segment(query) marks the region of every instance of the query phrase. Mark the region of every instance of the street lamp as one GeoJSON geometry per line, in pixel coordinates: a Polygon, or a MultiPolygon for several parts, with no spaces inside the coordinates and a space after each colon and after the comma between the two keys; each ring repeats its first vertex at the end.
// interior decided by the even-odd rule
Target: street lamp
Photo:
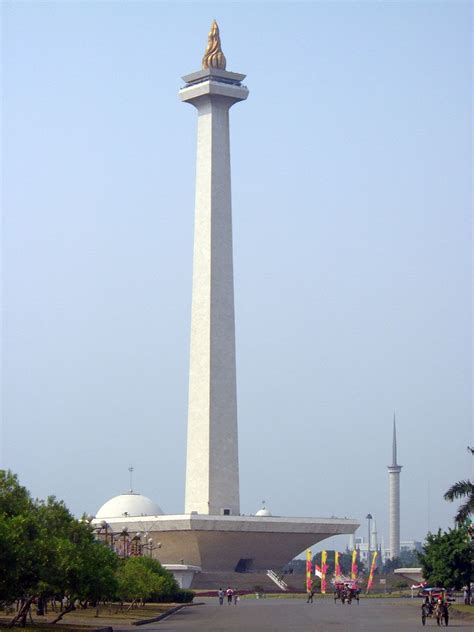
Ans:
{"type": "Polygon", "coordinates": [[[128,528],[125,526],[120,533],[118,537],[120,539],[121,537],[121,552],[119,548],[119,555],[120,555],[125,558],[129,556],[129,554],[130,536],[128,532],[128,528]]]}
{"type": "Polygon", "coordinates": [[[140,547],[143,549],[149,551],[149,556],[153,558],[153,551],[157,549],[160,549],[162,546],[161,542],[159,542],[155,545],[153,540],[150,536],[146,541],[147,542],[140,547]]]}
{"type": "Polygon", "coordinates": [[[154,544],[153,538],[149,537],[149,531],[144,532],[146,533],[137,532],[132,537],[126,525],[120,532],[114,532],[111,525],[103,520],[93,528],[97,538],[117,553],[120,557],[127,558],[131,556],[135,557],[139,557],[146,554],[145,551],[149,551],[149,556],[153,558],[153,551],[162,547],[161,541],[154,544]]]}
{"type": "Polygon", "coordinates": [[[135,557],[143,555],[142,554],[141,533],[137,532],[135,536],[132,538],[131,542],[130,555],[135,557]]]}
{"type": "MultiPolygon", "coordinates": [[[[98,530],[98,536],[102,535],[103,530],[104,542],[107,547],[108,543],[109,533],[109,529],[110,525],[104,520],[103,519],[100,523],[98,530]]],[[[113,536],[111,533],[111,543],[113,539],[113,536]]]]}
{"type": "Polygon", "coordinates": [[[372,516],[369,512],[366,517],[366,518],[368,522],[368,535],[367,556],[367,566],[369,570],[370,568],[370,560],[371,546],[370,539],[371,533],[370,529],[371,525],[371,521],[373,518],[372,516]]]}

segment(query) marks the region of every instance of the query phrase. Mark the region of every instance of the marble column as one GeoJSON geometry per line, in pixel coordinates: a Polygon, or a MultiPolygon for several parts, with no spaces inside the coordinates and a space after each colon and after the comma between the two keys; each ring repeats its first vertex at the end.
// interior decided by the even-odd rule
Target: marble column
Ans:
{"type": "Polygon", "coordinates": [[[193,278],[186,474],[185,513],[220,515],[236,515],[240,514],[237,415],[235,337],[232,234],[231,181],[229,131],[229,111],[232,105],[247,98],[249,90],[241,83],[245,75],[229,72],[222,68],[209,67],[183,77],[185,84],[179,94],[181,100],[194,106],[198,112],[193,278]]]}

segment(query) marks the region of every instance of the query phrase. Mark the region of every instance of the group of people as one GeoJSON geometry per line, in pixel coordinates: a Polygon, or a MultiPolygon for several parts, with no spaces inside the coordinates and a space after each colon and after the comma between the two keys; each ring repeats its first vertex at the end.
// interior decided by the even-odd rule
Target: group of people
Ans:
{"type": "Polygon", "coordinates": [[[218,591],[218,595],[219,605],[223,605],[225,597],[229,606],[233,603],[236,605],[240,599],[237,590],[232,589],[230,586],[224,591],[221,587],[218,591]]]}
{"type": "Polygon", "coordinates": [[[356,581],[354,580],[345,580],[343,581],[334,581],[334,602],[340,599],[342,604],[346,603],[350,604],[355,599],[359,603],[360,594],[361,590],[356,581]]]}
{"type": "Polygon", "coordinates": [[[443,625],[447,626],[449,621],[449,613],[450,603],[445,595],[441,595],[437,597],[426,596],[422,604],[422,622],[424,626],[427,617],[432,617],[436,618],[438,626],[443,625]]]}

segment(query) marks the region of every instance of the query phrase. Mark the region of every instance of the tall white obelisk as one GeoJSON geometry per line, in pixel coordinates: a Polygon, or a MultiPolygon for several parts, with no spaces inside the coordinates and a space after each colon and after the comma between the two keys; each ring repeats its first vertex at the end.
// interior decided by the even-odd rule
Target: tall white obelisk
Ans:
{"type": "Polygon", "coordinates": [[[247,98],[248,90],[241,83],[245,75],[225,71],[226,61],[222,51],[217,23],[213,21],[208,39],[208,46],[202,61],[202,70],[183,77],[186,84],[179,92],[180,99],[195,106],[198,112],[193,279],[186,478],[185,513],[220,515],[236,515],[240,514],[237,419],[235,340],[233,270],[229,111],[232,105],[247,98]]]}
{"type": "Polygon", "coordinates": [[[397,463],[397,451],[396,428],[395,416],[394,415],[393,426],[392,457],[392,464],[388,466],[389,478],[389,550],[390,559],[400,556],[400,474],[402,466],[397,463]]]}

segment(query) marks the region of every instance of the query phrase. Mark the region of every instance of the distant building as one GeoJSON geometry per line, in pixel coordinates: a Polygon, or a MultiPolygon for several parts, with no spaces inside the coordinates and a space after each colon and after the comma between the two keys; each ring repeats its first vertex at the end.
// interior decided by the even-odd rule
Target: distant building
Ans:
{"type": "Polygon", "coordinates": [[[400,532],[400,473],[403,467],[397,463],[397,450],[396,427],[395,417],[394,415],[393,424],[392,457],[392,464],[387,467],[389,474],[389,537],[390,559],[399,557],[401,549],[400,532]]]}
{"type": "MultiPolygon", "coordinates": [[[[368,550],[367,541],[364,537],[360,536],[353,537],[355,548],[359,550],[361,560],[366,563],[367,561],[368,550]]],[[[422,542],[413,540],[400,541],[400,553],[415,551],[422,551],[422,542]]],[[[383,545],[377,548],[382,564],[391,559],[390,551],[391,552],[390,547],[385,547],[383,545]]],[[[373,541],[373,533],[371,536],[371,552],[374,552],[373,541]]],[[[352,550],[352,537],[349,542],[348,550],[352,550]]]]}
{"type": "Polygon", "coordinates": [[[400,550],[401,552],[408,551],[406,552],[413,551],[417,551],[421,552],[422,550],[422,542],[418,541],[414,541],[410,540],[411,541],[401,541],[400,544],[400,550]]]}
{"type": "MultiPolygon", "coordinates": [[[[403,552],[422,551],[422,543],[414,540],[400,541],[400,474],[402,467],[397,461],[397,443],[395,415],[393,421],[392,454],[392,463],[388,466],[389,478],[389,546],[385,548],[383,535],[379,543],[377,534],[376,523],[375,519],[373,519],[370,535],[370,552],[379,551],[379,562],[384,563],[389,560],[400,556],[403,552]]],[[[360,554],[360,558],[367,566],[368,551],[369,547],[366,539],[362,536],[351,535],[348,544],[348,550],[351,551],[355,548],[359,550],[360,554]]]]}

